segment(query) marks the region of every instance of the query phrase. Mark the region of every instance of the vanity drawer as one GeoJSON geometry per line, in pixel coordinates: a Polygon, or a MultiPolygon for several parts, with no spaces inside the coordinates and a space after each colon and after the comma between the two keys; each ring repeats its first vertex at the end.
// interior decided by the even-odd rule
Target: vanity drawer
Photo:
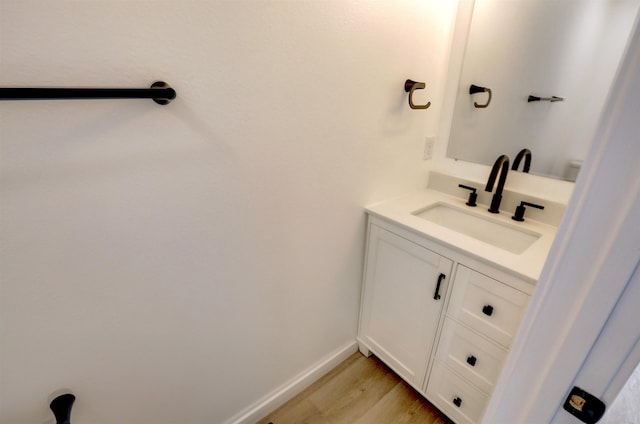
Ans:
{"type": "Polygon", "coordinates": [[[479,390],[450,370],[436,359],[433,368],[427,389],[427,398],[431,401],[458,424],[472,424],[480,422],[481,417],[488,402],[489,396],[479,390]]]}
{"type": "Polygon", "coordinates": [[[491,393],[496,382],[507,354],[507,350],[483,337],[469,328],[446,317],[439,344],[436,357],[450,368],[467,379],[487,393],[491,393]]]}
{"type": "Polygon", "coordinates": [[[504,346],[509,347],[517,331],[529,300],[529,295],[524,293],[496,280],[472,270],[462,265],[458,265],[451,300],[447,311],[448,315],[480,332],[504,346]]]}

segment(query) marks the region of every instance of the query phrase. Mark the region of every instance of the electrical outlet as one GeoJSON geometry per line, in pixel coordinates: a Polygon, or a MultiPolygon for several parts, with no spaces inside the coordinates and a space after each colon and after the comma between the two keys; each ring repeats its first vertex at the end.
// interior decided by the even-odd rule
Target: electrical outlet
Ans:
{"type": "Polygon", "coordinates": [[[428,160],[432,158],[433,157],[433,153],[435,142],[435,137],[433,136],[427,136],[425,139],[425,148],[424,152],[423,157],[424,160],[428,160]]]}

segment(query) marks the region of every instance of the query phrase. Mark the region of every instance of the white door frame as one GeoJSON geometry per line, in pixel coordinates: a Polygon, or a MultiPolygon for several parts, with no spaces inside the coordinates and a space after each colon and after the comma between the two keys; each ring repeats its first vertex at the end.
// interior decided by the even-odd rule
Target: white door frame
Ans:
{"type": "Polygon", "coordinates": [[[485,424],[549,423],[564,401],[574,381],[631,276],[640,256],[640,29],[637,18],[627,50],[603,113],[591,150],[583,168],[528,310],[483,419],[485,424]]]}

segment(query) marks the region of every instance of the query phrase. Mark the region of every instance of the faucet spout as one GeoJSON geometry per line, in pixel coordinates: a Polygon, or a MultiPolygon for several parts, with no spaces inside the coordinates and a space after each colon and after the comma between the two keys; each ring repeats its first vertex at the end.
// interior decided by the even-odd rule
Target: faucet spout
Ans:
{"type": "Polygon", "coordinates": [[[485,190],[488,192],[492,192],[495,184],[496,179],[498,176],[498,172],[500,172],[500,176],[498,180],[498,184],[495,192],[492,198],[491,206],[488,210],[492,213],[499,213],[499,208],[502,198],[502,194],[509,169],[509,157],[506,155],[501,155],[495,161],[490,173],[485,190]]]}

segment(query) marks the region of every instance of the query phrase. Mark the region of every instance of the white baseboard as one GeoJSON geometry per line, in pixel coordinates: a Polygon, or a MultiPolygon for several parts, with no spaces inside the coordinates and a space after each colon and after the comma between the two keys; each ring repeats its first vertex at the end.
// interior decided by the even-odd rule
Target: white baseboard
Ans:
{"type": "Polygon", "coordinates": [[[225,424],[253,424],[270,413],[302,391],[314,382],[331,370],[358,350],[358,345],[355,340],[350,342],[333,352],[292,379],[227,421],[225,424]]]}

